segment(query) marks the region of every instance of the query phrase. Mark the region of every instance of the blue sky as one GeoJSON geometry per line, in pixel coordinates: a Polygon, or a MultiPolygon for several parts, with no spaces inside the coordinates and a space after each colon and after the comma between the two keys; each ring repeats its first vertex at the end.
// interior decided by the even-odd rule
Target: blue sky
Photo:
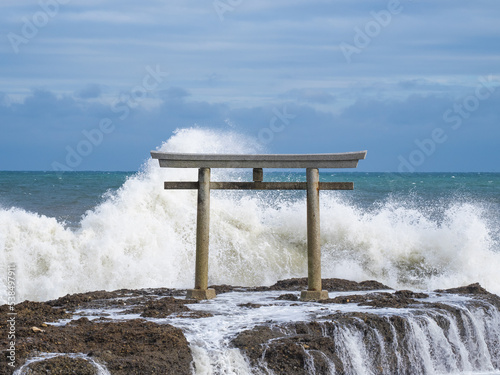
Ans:
{"type": "Polygon", "coordinates": [[[497,153],[500,143],[500,1],[424,0],[357,1],[347,0],[191,0],[148,1],[112,0],[1,0],[0,13],[0,170],[137,170],[150,153],[177,129],[196,126],[238,132],[257,139],[269,153],[317,153],[368,150],[367,160],[360,163],[358,171],[500,171],[497,153]]]}

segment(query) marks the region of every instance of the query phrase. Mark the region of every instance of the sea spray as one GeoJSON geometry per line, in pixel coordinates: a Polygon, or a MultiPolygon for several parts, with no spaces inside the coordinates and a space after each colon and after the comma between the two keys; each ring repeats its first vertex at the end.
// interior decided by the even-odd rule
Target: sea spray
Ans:
{"type": "MultiPolygon", "coordinates": [[[[0,268],[5,269],[8,263],[17,263],[17,300],[47,300],[69,293],[106,289],[157,287],[189,288],[193,286],[195,254],[196,191],[163,191],[163,181],[196,181],[197,170],[159,168],[156,160],[147,160],[139,173],[129,177],[119,189],[105,195],[103,202],[85,213],[77,228],[71,228],[53,218],[17,208],[0,208],[0,268]]],[[[376,279],[394,287],[443,288],[479,282],[490,291],[500,294],[500,254],[497,236],[498,213],[494,206],[488,207],[471,199],[447,201],[432,209],[426,200],[396,191],[390,195],[380,195],[371,203],[358,204],[356,198],[366,186],[357,184],[353,192],[321,192],[321,234],[324,277],[341,277],[355,280],[376,279]]],[[[301,192],[243,192],[213,191],[212,195],[211,212],[209,284],[269,285],[280,279],[306,276],[306,216],[305,195],[301,192]]],[[[261,151],[253,140],[238,134],[193,128],[179,130],[158,149],[165,152],[182,152],[253,153],[261,151]]],[[[212,180],[247,180],[251,179],[249,171],[213,169],[212,180]]],[[[0,291],[0,303],[6,300],[6,288],[3,284],[0,291]]],[[[276,178],[297,178],[284,174],[276,178]]],[[[335,180],[339,175],[321,177],[335,180]]]]}

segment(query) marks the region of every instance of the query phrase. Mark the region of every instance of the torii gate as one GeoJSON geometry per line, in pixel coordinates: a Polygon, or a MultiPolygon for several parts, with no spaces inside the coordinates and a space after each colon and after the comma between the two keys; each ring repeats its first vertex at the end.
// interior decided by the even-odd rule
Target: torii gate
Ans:
{"type": "Polygon", "coordinates": [[[297,154],[281,155],[269,154],[265,155],[251,154],[202,154],[170,153],[151,151],[152,158],[159,160],[160,167],[177,168],[199,168],[198,182],[187,182],[181,181],[164,183],[164,189],[198,189],[196,243],[196,255],[195,284],[194,289],[188,290],[187,298],[202,299],[210,299],[216,296],[214,289],[208,289],[208,262],[209,240],[210,204],[210,189],[255,190],[307,190],[307,234],[308,256],[308,290],[301,292],[301,300],[319,300],[328,298],[328,292],[322,289],[321,270],[319,190],[353,190],[353,182],[319,182],[319,168],[356,168],[359,160],[365,158],[367,151],[329,154],[297,154]],[[210,182],[210,168],[253,168],[253,182],[210,182]],[[306,168],[306,182],[263,182],[263,168],[306,168]]]}

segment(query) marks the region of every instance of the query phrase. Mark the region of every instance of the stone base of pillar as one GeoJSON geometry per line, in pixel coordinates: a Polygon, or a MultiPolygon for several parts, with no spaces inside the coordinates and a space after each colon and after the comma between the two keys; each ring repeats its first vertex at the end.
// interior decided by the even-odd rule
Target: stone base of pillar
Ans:
{"type": "Polygon", "coordinates": [[[187,292],[186,299],[190,299],[203,300],[212,299],[216,297],[216,293],[214,289],[189,289],[187,292]]]}
{"type": "Polygon", "coordinates": [[[328,299],[328,291],[326,290],[316,291],[312,291],[306,290],[308,291],[302,291],[301,294],[300,300],[303,301],[314,301],[319,300],[328,299]]]}

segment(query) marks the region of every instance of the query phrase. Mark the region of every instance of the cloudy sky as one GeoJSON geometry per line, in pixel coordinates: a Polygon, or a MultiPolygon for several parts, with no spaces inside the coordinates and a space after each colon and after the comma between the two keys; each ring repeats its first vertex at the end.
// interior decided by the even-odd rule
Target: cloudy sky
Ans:
{"type": "Polygon", "coordinates": [[[500,2],[496,0],[391,0],[387,1],[317,0],[142,0],[1,0],[0,11],[0,170],[137,170],[150,153],[179,128],[199,127],[238,132],[255,139],[270,153],[318,153],[368,150],[367,159],[359,165],[358,171],[500,171],[497,151],[500,145],[500,2]]]}

